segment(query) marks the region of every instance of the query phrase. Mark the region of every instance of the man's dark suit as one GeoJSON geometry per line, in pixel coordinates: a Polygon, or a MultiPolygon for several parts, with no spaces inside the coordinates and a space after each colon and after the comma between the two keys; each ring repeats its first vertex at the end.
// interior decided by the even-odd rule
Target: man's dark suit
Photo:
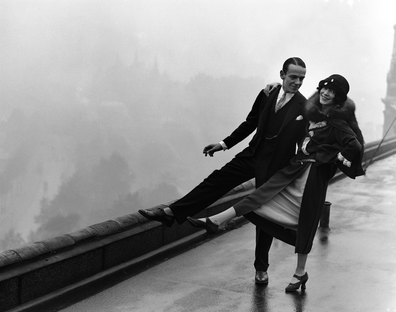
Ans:
{"type": "MultiPolygon", "coordinates": [[[[266,181],[277,171],[287,165],[295,153],[297,143],[304,136],[306,123],[305,119],[302,119],[302,104],[307,100],[298,91],[291,99],[279,112],[275,114],[275,104],[281,87],[277,89],[267,97],[263,91],[260,92],[255,101],[252,108],[245,121],[227,137],[223,141],[229,149],[243,140],[256,130],[255,134],[247,147],[235,156],[232,160],[219,170],[216,170],[185,196],[169,206],[173,213],[178,223],[183,223],[188,216],[192,216],[201,211],[220,198],[235,187],[248,180],[255,178],[257,188],[266,181]],[[274,139],[268,138],[267,134],[272,131],[271,138],[275,128],[277,135],[274,139]]],[[[268,266],[268,252],[273,238],[264,232],[258,230],[257,235],[255,268],[260,271],[266,271],[268,266]]]]}

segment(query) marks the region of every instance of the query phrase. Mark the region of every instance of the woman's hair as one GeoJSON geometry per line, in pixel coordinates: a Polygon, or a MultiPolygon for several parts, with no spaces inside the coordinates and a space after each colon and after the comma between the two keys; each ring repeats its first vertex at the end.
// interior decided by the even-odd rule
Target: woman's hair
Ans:
{"type": "Polygon", "coordinates": [[[283,73],[286,74],[289,68],[290,63],[291,64],[303,67],[304,68],[306,68],[306,66],[304,62],[301,58],[297,57],[290,57],[292,58],[288,58],[284,63],[282,69],[283,73]]]}

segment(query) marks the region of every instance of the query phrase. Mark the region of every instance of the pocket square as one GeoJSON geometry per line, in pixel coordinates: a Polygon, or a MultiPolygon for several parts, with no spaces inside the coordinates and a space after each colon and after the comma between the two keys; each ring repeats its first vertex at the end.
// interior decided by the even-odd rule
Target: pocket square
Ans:
{"type": "Polygon", "coordinates": [[[304,118],[302,117],[304,116],[300,115],[295,119],[298,120],[302,120],[304,118]]]}

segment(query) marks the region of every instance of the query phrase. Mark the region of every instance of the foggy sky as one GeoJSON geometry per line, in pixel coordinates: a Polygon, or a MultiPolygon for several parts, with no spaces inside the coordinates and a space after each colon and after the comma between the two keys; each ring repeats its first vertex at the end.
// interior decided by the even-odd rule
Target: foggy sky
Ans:
{"type": "MultiPolygon", "coordinates": [[[[96,67],[111,64],[117,56],[124,62],[131,64],[136,57],[150,65],[157,60],[160,71],[168,73],[172,78],[184,81],[201,72],[216,76],[238,75],[244,77],[257,76],[279,81],[279,67],[288,56],[301,56],[307,62],[307,78],[301,90],[307,97],[313,92],[319,80],[332,73],[341,73],[351,82],[350,96],[357,102],[365,102],[364,109],[356,111],[361,119],[382,118],[382,104],[378,99],[386,94],[386,75],[389,69],[393,43],[396,3],[392,0],[371,1],[313,0],[251,0],[247,1],[209,0],[143,0],[125,1],[117,0],[0,0],[0,37],[2,45],[0,56],[2,90],[12,88],[14,82],[24,80],[27,88],[33,83],[34,88],[42,82],[44,86],[49,78],[61,81],[66,84],[78,82],[82,87],[87,83],[96,67]],[[374,105],[378,109],[364,113],[374,105]]],[[[241,107],[241,114],[245,114],[247,107],[241,107]]]]}

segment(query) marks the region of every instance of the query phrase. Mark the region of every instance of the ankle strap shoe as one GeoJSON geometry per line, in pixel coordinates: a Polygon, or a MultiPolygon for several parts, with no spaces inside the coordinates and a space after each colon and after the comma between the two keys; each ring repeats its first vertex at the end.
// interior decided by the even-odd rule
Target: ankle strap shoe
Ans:
{"type": "Polygon", "coordinates": [[[295,274],[292,276],[296,278],[300,281],[296,283],[289,283],[289,284],[285,289],[286,292],[293,292],[297,291],[300,287],[301,285],[301,289],[304,290],[306,289],[306,284],[308,280],[308,276],[307,271],[304,275],[300,276],[299,276],[295,274]]]}

